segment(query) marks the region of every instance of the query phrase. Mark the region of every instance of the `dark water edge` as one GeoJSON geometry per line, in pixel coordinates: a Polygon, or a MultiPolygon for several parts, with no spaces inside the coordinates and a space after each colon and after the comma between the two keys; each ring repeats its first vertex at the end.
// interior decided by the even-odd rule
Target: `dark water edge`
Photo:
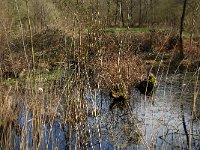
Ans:
{"type": "MultiPolygon", "coordinates": [[[[198,109],[200,105],[200,96],[198,95],[196,102],[197,114],[196,119],[192,118],[192,107],[194,96],[194,88],[197,82],[197,88],[200,88],[200,81],[195,82],[192,75],[185,77],[182,74],[174,76],[167,76],[162,75],[158,77],[158,82],[155,96],[151,97],[145,97],[133,88],[132,87],[130,100],[127,105],[122,111],[120,108],[116,108],[112,111],[109,110],[109,106],[111,102],[107,93],[102,94],[98,89],[91,90],[85,98],[91,103],[94,103],[98,112],[98,117],[88,116],[87,129],[87,148],[96,150],[101,149],[109,150],[110,149],[149,149],[187,149],[187,137],[183,125],[183,117],[187,127],[187,131],[192,133],[189,137],[191,141],[191,149],[200,149],[200,114],[198,109]],[[137,144],[135,140],[136,128],[138,128],[141,133],[141,141],[137,144]]],[[[51,150],[56,149],[85,149],[81,142],[76,142],[81,140],[82,137],[81,132],[82,128],[78,126],[78,136],[74,129],[70,130],[68,124],[63,124],[59,118],[58,118],[53,122],[42,125],[40,133],[40,142],[39,149],[47,149],[51,150]],[[71,132],[71,137],[67,139],[65,134],[71,132]]],[[[17,136],[13,130],[13,135],[12,140],[14,149],[20,149],[20,143],[22,139],[28,141],[23,148],[34,149],[39,148],[33,144],[32,129],[31,122],[33,118],[30,112],[26,117],[22,108],[22,110],[19,117],[21,130],[23,128],[24,124],[28,120],[27,126],[28,134],[21,137],[17,136]]],[[[88,106],[91,108],[94,106],[88,106]]]]}

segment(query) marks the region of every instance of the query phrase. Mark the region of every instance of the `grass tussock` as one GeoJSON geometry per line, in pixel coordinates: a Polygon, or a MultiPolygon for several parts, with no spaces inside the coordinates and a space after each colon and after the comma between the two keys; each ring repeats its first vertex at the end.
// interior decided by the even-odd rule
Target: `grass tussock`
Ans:
{"type": "Polygon", "coordinates": [[[117,55],[112,55],[112,56],[108,58],[104,57],[101,69],[99,73],[100,75],[97,80],[103,85],[110,86],[108,85],[113,86],[120,83],[123,83],[128,86],[142,79],[145,75],[145,67],[142,61],[137,57],[132,57],[127,54],[121,57],[116,54],[117,55]]]}

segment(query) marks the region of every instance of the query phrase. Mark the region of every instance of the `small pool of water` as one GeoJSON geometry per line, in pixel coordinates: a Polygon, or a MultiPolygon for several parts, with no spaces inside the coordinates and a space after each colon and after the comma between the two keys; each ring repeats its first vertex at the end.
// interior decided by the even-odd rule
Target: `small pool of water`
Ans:
{"type": "Polygon", "coordinates": [[[118,149],[174,149],[188,149],[187,142],[189,137],[190,148],[200,150],[200,96],[198,93],[200,89],[200,81],[196,80],[196,76],[191,75],[185,76],[181,75],[165,76],[160,75],[158,78],[157,88],[154,96],[150,97],[146,97],[140,94],[136,89],[132,88],[130,95],[131,97],[129,101],[121,108],[117,107],[110,111],[109,106],[112,102],[107,93],[101,94],[98,89],[91,89],[86,98],[89,104],[92,104],[89,109],[96,107],[97,112],[96,116],[88,115],[87,122],[71,128],[71,127],[64,123],[61,123],[60,118],[56,118],[54,122],[43,124],[39,132],[40,135],[37,146],[35,146],[32,135],[33,129],[31,122],[33,121],[31,114],[25,115],[22,110],[20,117],[21,128],[26,125],[28,130],[26,134],[21,136],[13,135],[13,141],[15,149],[27,148],[36,149],[85,149],[103,149],[107,150],[118,149]],[[29,141],[24,143],[24,147],[21,146],[23,141],[29,141]]]}

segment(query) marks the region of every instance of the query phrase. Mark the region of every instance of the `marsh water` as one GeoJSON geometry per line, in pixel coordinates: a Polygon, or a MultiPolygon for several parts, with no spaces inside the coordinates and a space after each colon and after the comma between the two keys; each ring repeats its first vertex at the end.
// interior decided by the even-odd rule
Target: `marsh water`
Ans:
{"type": "MultiPolygon", "coordinates": [[[[40,145],[41,149],[101,149],[109,150],[116,149],[188,149],[188,136],[190,148],[200,150],[200,112],[199,108],[200,104],[200,94],[199,96],[200,85],[199,76],[195,73],[187,73],[189,74],[165,75],[161,75],[157,76],[157,86],[155,94],[150,97],[142,95],[133,87],[131,88],[130,95],[130,100],[122,107],[116,107],[110,111],[109,106],[112,102],[107,92],[102,93],[99,89],[89,89],[85,98],[90,103],[88,110],[96,110],[96,115],[88,115],[86,126],[87,145],[85,148],[81,141],[83,140],[82,129],[79,125],[75,127],[70,127],[66,124],[61,123],[59,117],[52,123],[47,123],[41,127],[40,135],[42,135],[42,141],[40,145]]],[[[22,110],[19,118],[21,127],[25,125],[24,123],[27,119],[28,132],[27,136],[26,134],[24,139],[28,139],[25,147],[35,149],[34,145],[32,145],[33,136],[32,138],[31,114],[28,114],[27,118],[22,110]]],[[[13,135],[13,140],[16,149],[20,149],[20,145],[21,137],[17,135],[13,135]]]]}

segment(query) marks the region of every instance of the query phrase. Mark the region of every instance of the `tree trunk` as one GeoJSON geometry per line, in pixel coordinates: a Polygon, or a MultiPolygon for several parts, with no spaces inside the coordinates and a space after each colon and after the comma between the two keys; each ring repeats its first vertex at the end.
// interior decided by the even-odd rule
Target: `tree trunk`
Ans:
{"type": "Polygon", "coordinates": [[[125,26],[124,19],[123,9],[123,5],[122,0],[120,2],[120,13],[122,25],[123,28],[125,26]]]}
{"type": "Polygon", "coordinates": [[[129,27],[133,27],[133,0],[131,0],[130,3],[130,16],[129,23],[129,27]]]}
{"type": "Polygon", "coordinates": [[[118,13],[119,1],[119,0],[116,1],[116,5],[115,18],[115,27],[117,25],[118,13]]]}
{"type": "Polygon", "coordinates": [[[187,2],[187,0],[184,0],[183,9],[181,18],[180,22],[180,26],[179,41],[179,55],[180,59],[183,59],[184,58],[183,45],[183,35],[182,35],[184,28],[184,21],[186,8],[187,2]]]}
{"type": "Polygon", "coordinates": [[[110,27],[111,23],[110,18],[110,0],[107,0],[107,20],[106,18],[107,22],[107,27],[110,27]]]}
{"type": "Polygon", "coordinates": [[[141,26],[142,22],[142,0],[140,0],[139,3],[139,28],[141,26]]]}

